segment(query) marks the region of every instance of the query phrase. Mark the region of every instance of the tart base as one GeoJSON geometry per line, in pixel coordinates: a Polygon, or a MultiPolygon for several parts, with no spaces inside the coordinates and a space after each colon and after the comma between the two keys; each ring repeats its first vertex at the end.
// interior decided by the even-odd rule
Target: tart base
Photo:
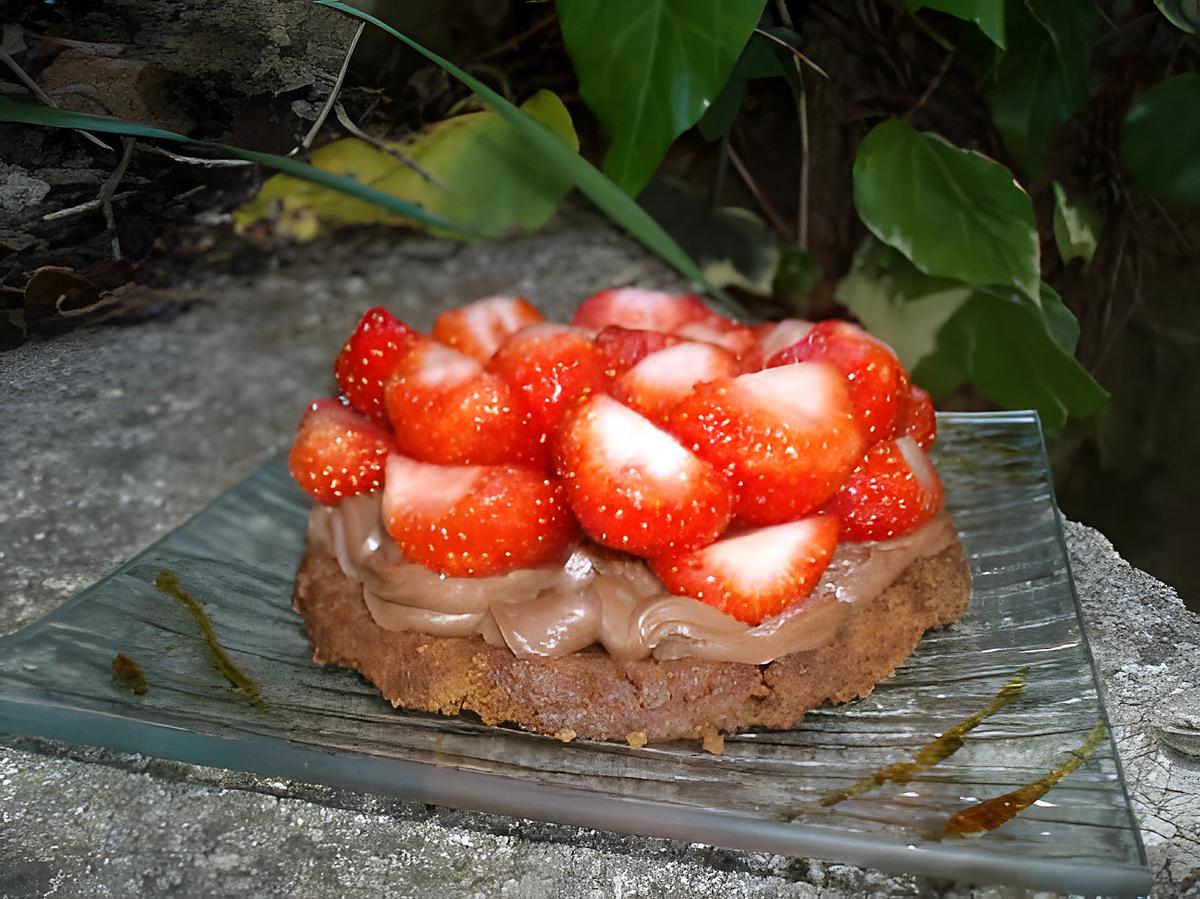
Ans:
{"type": "Polygon", "coordinates": [[[815,650],[790,654],[764,666],[694,659],[617,661],[598,648],[557,659],[524,660],[477,637],[439,637],[418,633],[388,631],[375,624],[361,596],[361,587],[344,576],[335,559],[309,544],[297,575],[292,603],[305,619],[315,662],[349,667],[363,674],[395,707],[451,715],[470,710],[490,725],[510,723],[527,730],[564,739],[624,740],[635,746],[681,738],[705,740],[706,749],[719,744],[718,734],[751,728],[785,729],[797,724],[807,711],[825,702],[841,703],[866,696],[910,656],[926,630],[951,624],[963,615],[970,593],[969,566],[959,541],[937,555],[916,560],[875,600],[855,604],[841,632],[830,645],[815,650]]]}

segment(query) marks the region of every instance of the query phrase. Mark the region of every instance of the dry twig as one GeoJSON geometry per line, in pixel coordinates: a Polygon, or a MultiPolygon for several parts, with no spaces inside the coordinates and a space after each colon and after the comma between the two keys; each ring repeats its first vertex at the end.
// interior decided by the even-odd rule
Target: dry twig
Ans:
{"type": "MultiPolygon", "coordinates": [[[[52,108],[58,108],[57,104],[42,89],[16,62],[6,51],[0,48],[0,59],[17,77],[39,102],[52,108]]],[[[76,129],[76,133],[81,135],[94,144],[107,151],[113,151],[111,147],[87,131],[76,129]]]]}
{"type": "Polygon", "coordinates": [[[236,159],[213,159],[187,156],[171,152],[160,147],[138,143],[137,149],[159,155],[177,162],[207,168],[226,168],[250,166],[256,164],[248,160],[236,159]]]}
{"type": "MultiPolygon", "coordinates": [[[[41,220],[47,222],[66,218],[94,210],[102,206],[101,200],[97,198],[80,204],[51,212],[43,215],[41,220]]],[[[111,203],[119,202],[136,195],[138,191],[128,191],[113,195],[110,199],[111,203]]]]}
{"type": "Polygon", "coordinates": [[[338,102],[335,106],[335,114],[339,122],[349,133],[399,161],[411,169],[423,179],[429,183],[444,189],[446,185],[435,176],[410,157],[379,139],[366,132],[356,125],[350,118],[342,105],[338,102]]]}
{"type": "MultiPolygon", "coordinates": [[[[799,56],[794,56],[793,61],[800,86],[800,91],[797,100],[797,109],[801,133],[801,151],[802,155],[799,175],[796,235],[796,244],[806,250],[808,242],[808,217],[810,165],[810,149],[806,92],[799,56]]],[[[794,25],[785,0],[776,0],[776,7],[785,26],[794,30],[794,25]]]]}
{"type": "Polygon", "coordinates": [[[913,115],[925,106],[941,84],[949,68],[957,54],[957,48],[952,48],[947,54],[935,75],[921,96],[911,108],[904,114],[903,119],[908,122],[913,115]]]}
{"type": "Polygon", "coordinates": [[[330,94],[312,126],[299,146],[293,149],[288,155],[293,156],[303,150],[307,150],[312,144],[337,101],[353,55],[366,26],[366,22],[361,22],[351,41],[336,78],[330,94]]]}
{"type": "Polygon", "coordinates": [[[806,64],[823,77],[829,80],[830,76],[825,70],[809,57],[792,44],[761,28],[755,26],[754,33],[759,35],[770,41],[774,42],[787,50],[802,62],[806,64]]]}
{"type": "Polygon", "coordinates": [[[130,137],[122,137],[123,152],[121,158],[113,172],[100,188],[99,199],[111,240],[112,255],[114,260],[119,260],[121,256],[120,244],[112,204],[113,195],[125,173],[132,156],[135,140],[130,137]]]}
{"type": "Polygon", "coordinates": [[[787,223],[762,192],[731,143],[728,149],[730,161],[768,219],[774,228],[789,241],[793,240],[791,229],[787,223]]]}

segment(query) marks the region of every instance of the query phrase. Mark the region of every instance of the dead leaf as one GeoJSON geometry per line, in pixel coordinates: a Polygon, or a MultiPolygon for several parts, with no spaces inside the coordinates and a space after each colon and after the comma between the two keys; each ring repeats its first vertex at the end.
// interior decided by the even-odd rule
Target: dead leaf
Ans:
{"type": "Polygon", "coordinates": [[[196,124],[175,104],[170,89],[171,74],[159,63],[93,54],[74,46],[62,52],[37,78],[39,85],[57,100],[62,107],[73,111],[114,116],[186,133],[196,124]]]}
{"type": "Polygon", "coordinates": [[[26,284],[24,292],[24,307],[27,319],[32,322],[42,318],[54,317],[66,310],[83,308],[93,304],[99,299],[100,289],[91,281],[70,268],[62,266],[43,266],[33,272],[26,284]]]}

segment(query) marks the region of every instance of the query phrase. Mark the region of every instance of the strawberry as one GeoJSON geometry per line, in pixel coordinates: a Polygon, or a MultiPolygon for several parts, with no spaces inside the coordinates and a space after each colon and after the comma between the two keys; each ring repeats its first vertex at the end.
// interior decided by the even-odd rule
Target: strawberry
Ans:
{"type": "Polygon", "coordinates": [[[386,423],[386,414],[383,403],[384,388],[397,360],[418,338],[417,332],[393,316],[384,307],[374,307],[366,312],[345,344],[335,362],[335,376],[340,389],[355,409],[381,424],[386,423]]]}
{"type": "Polygon", "coordinates": [[[912,385],[906,402],[902,403],[895,427],[895,436],[911,436],[922,449],[928,451],[929,447],[935,442],[937,429],[935,411],[931,396],[924,390],[916,385],[912,385]]]}
{"type": "Polygon", "coordinates": [[[446,312],[436,319],[431,334],[434,339],[483,363],[487,362],[507,337],[526,327],[543,321],[544,317],[531,303],[520,297],[496,296],[479,300],[446,312]]]}
{"type": "Polygon", "coordinates": [[[875,442],[840,490],[822,509],[841,520],[843,538],[850,541],[885,540],[912,532],[932,518],[944,505],[944,491],[936,471],[925,453],[911,436],[875,442]]]}
{"type": "Polygon", "coordinates": [[[738,497],[734,513],[741,522],[756,525],[776,524],[797,519],[831,497],[861,458],[866,446],[862,430],[854,416],[846,380],[836,368],[826,363],[798,363],[699,386],[671,412],[667,426],[684,444],[729,477],[738,497]]]}
{"type": "Polygon", "coordinates": [[[767,367],[774,367],[801,361],[828,361],[843,372],[849,382],[854,406],[870,443],[892,435],[901,403],[909,393],[909,376],[891,348],[856,326],[846,322],[829,320],[818,323],[802,339],[767,358],[767,367]]]}
{"type": "Polygon", "coordinates": [[[729,488],[708,463],[688,451],[674,437],[607,395],[596,395],[567,416],[557,446],[557,470],[563,476],[572,510],[589,536],[605,545],[638,555],[651,555],[705,545],[716,539],[729,523],[732,501],[729,488]]]}
{"type": "Polygon", "coordinates": [[[756,625],[807,597],[819,580],[837,547],[839,523],[833,516],[817,514],[795,521],[729,535],[701,549],[655,557],[649,566],[672,593],[698,599],[747,624],[756,625]]]}
{"type": "Polygon", "coordinates": [[[713,315],[696,295],[681,295],[635,288],[619,288],[601,291],[584,301],[575,312],[572,322],[575,326],[599,330],[611,325],[670,333],[688,322],[702,320],[713,315]]]}
{"type": "Polygon", "coordinates": [[[386,458],[396,447],[389,432],[333,397],[312,402],[301,421],[288,461],[290,473],[304,491],[323,505],[336,505],[345,497],[380,489],[383,483],[386,458]]]}
{"type": "Polygon", "coordinates": [[[489,370],[500,376],[528,412],[540,440],[545,444],[556,433],[565,413],[591,394],[603,392],[608,386],[604,360],[594,343],[580,330],[550,322],[529,327],[511,336],[496,353],[489,364],[489,370]]]}
{"type": "Polygon", "coordinates": [[[756,371],[762,368],[763,357],[759,342],[752,329],[735,323],[718,315],[710,314],[708,318],[701,321],[688,322],[674,330],[674,335],[688,339],[716,345],[730,351],[737,358],[740,372],[756,371]]]}
{"type": "Polygon", "coordinates": [[[417,460],[445,464],[468,464],[487,465],[518,463],[544,466],[547,458],[526,412],[500,377],[484,370],[478,361],[431,340],[423,339],[400,359],[385,389],[385,404],[399,451],[417,460]]]}
{"type": "Polygon", "coordinates": [[[800,319],[786,319],[776,323],[772,323],[754,330],[759,340],[763,357],[767,361],[781,350],[803,339],[814,326],[812,322],[800,319]]]}
{"type": "Polygon", "coordinates": [[[706,343],[684,342],[649,355],[614,381],[612,395],[651,420],[662,421],[680,400],[689,395],[697,384],[732,378],[740,372],[739,364],[733,354],[721,347],[706,343]]]}
{"type": "Polygon", "coordinates": [[[540,472],[518,466],[448,466],[422,463],[395,453],[388,457],[382,511],[385,528],[408,558],[449,577],[488,577],[514,570],[562,562],[579,533],[565,500],[561,483],[540,472]]]}
{"type": "Polygon", "coordinates": [[[607,374],[614,379],[637,364],[648,355],[682,342],[682,338],[658,331],[629,328],[618,325],[609,325],[600,330],[595,339],[595,344],[605,361],[607,374]]]}

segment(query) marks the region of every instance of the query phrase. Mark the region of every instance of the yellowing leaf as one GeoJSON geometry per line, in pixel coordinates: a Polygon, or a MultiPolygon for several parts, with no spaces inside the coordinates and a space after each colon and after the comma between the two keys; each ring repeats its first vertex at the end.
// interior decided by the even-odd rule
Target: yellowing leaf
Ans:
{"type": "MultiPolygon", "coordinates": [[[[404,141],[390,143],[386,146],[414,161],[433,181],[389,153],[355,137],[339,140],[315,150],[310,164],[328,172],[351,177],[375,189],[406,200],[486,238],[498,238],[515,231],[536,229],[548,220],[570,187],[569,180],[528,152],[526,143],[496,112],[484,111],[451,117],[404,141]]],[[[428,226],[369,203],[284,175],[276,175],[264,183],[257,196],[234,213],[234,222],[240,231],[256,221],[269,220],[277,233],[300,240],[311,240],[327,228],[353,224],[382,224],[421,227],[436,235],[461,239],[461,235],[428,226]]],[[[569,114],[557,96],[549,91],[540,91],[520,107],[577,152],[578,142],[569,114]]]]}

